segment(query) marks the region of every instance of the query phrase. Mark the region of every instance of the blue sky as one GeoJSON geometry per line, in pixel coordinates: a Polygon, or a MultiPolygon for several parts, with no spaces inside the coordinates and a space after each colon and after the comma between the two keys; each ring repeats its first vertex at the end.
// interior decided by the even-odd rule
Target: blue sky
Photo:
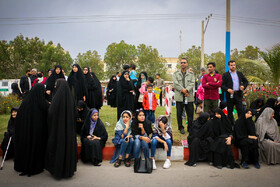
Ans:
{"type": "MultiPolygon", "coordinates": [[[[0,40],[12,40],[20,33],[28,37],[33,37],[37,36],[47,42],[51,40],[55,43],[61,43],[65,50],[69,51],[73,59],[80,52],[82,53],[88,50],[97,50],[103,59],[107,46],[113,42],[119,42],[123,40],[127,43],[135,45],[143,43],[158,49],[160,54],[166,57],[178,57],[180,52],[179,31],[182,30],[182,48],[184,52],[193,45],[200,46],[201,40],[201,20],[211,13],[213,14],[208,26],[205,37],[205,53],[209,54],[213,52],[221,51],[225,52],[225,14],[226,0],[132,0],[105,0],[101,1],[91,0],[76,1],[66,0],[51,0],[47,1],[37,0],[0,0],[0,40]],[[22,20],[15,20],[15,18],[22,18],[22,20]],[[32,18],[31,22],[26,20],[32,18]]],[[[237,48],[242,51],[247,45],[257,46],[263,50],[267,49],[280,42],[280,0],[231,0],[231,14],[232,18],[231,27],[231,48],[237,48]]]]}

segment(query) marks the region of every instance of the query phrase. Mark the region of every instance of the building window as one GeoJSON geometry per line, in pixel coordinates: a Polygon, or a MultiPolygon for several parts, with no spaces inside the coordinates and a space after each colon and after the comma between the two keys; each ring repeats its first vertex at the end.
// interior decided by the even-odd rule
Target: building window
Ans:
{"type": "Polygon", "coordinates": [[[172,68],[172,64],[168,64],[168,68],[172,68]]]}

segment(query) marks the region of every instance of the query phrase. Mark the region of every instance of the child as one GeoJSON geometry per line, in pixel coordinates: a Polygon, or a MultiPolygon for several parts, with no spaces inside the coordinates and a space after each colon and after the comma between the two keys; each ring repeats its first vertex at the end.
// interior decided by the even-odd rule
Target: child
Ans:
{"type": "Polygon", "coordinates": [[[163,166],[164,169],[168,169],[171,165],[170,159],[172,146],[173,142],[172,135],[172,130],[171,126],[168,122],[168,120],[166,116],[165,116],[162,115],[157,118],[156,122],[153,126],[153,132],[151,146],[151,157],[153,161],[153,169],[156,169],[155,158],[155,152],[157,147],[162,147],[167,153],[167,158],[163,166]]]}
{"type": "Polygon", "coordinates": [[[203,111],[203,102],[200,100],[197,101],[198,104],[195,115],[195,121],[203,111]]]}
{"type": "Polygon", "coordinates": [[[137,72],[135,71],[136,67],[135,64],[131,64],[129,69],[130,71],[129,76],[130,74],[130,78],[135,86],[136,86],[137,82],[137,72]]]}
{"type": "Polygon", "coordinates": [[[143,99],[143,103],[142,103],[144,110],[146,118],[153,123],[155,122],[155,117],[154,113],[156,109],[157,105],[157,100],[155,94],[154,92],[153,94],[153,86],[150,84],[148,84],[147,87],[147,92],[145,92],[143,99]]]}

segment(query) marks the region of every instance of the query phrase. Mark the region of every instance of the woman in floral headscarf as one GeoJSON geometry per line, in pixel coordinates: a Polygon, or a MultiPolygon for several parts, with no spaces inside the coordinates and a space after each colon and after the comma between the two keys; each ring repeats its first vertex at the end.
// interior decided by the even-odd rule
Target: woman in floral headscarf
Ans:
{"type": "Polygon", "coordinates": [[[132,114],[130,111],[126,110],[124,111],[123,111],[119,120],[116,125],[115,130],[115,137],[112,141],[114,144],[116,148],[114,154],[110,163],[114,163],[115,162],[114,166],[118,168],[121,164],[121,162],[124,158],[124,163],[126,167],[130,167],[130,163],[129,156],[130,156],[134,141],[131,134],[131,130],[132,114]]]}

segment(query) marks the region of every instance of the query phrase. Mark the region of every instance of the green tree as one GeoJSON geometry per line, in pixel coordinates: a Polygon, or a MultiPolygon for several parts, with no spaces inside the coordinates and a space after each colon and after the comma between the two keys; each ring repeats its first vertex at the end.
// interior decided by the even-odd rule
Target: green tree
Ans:
{"type": "Polygon", "coordinates": [[[101,59],[101,57],[96,50],[90,51],[92,50],[90,50],[85,53],[80,53],[78,54],[76,60],[75,58],[75,63],[79,64],[81,67],[82,68],[86,66],[90,67],[95,73],[99,80],[102,80],[104,76],[104,63],[101,59]]]}
{"type": "Polygon", "coordinates": [[[268,50],[265,52],[260,52],[260,54],[263,59],[267,64],[270,68],[270,70],[272,74],[272,80],[275,85],[277,85],[279,84],[280,74],[280,43],[278,43],[269,50],[268,50]]]}
{"type": "Polygon", "coordinates": [[[53,68],[57,64],[62,65],[65,71],[69,71],[71,67],[73,61],[69,53],[62,48],[60,44],[54,45],[51,41],[46,44],[42,39],[41,41],[38,37],[32,38],[25,37],[21,34],[13,40],[9,42],[5,41],[0,41],[0,59],[1,63],[0,72],[0,78],[18,78],[23,75],[24,75],[27,68],[36,68],[40,71],[42,71],[46,74],[48,69],[53,68]]]}
{"type": "Polygon", "coordinates": [[[225,71],[225,54],[223,52],[219,51],[220,52],[212,53],[209,57],[209,62],[215,62],[216,64],[216,69],[219,73],[220,74],[222,75],[225,71]]]}
{"type": "Polygon", "coordinates": [[[122,40],[120,43],[113,43],[108,46],[104,57],[104,61],[106,64],[106,77],[108,78],[110,77],[118,71],[121,71],[123,66],[123,65],[128,64],[135,63],[135,62],[137,55],[137,50],[134,45],[132,45],[125,43],[126,42],[122,40]]]}
{"type": "Polygon", "coordinates": [[[165,64],[166,60],[161,56],[159,54],[157,49],[150,46],[146,46],[145,44],[141,44],[137,46],[137,58],[138,56],[137,63],[137,72],[146,71],[148,75],[149,76],[156,77],[154,76],[158,73],[160,73],[162,78],[165,78],[167,69],[165,66],[165,64]]]}
{"type": "Polygon", "coordinates": [[[237,70],[243,72],[246,77],[249,81],[250,82],[256,82],[263,83],[270,80],[271,78],[269,67],[264,63],[259,60],[254,60],[242,58],[237,62],[237,70]]]}
{"type": "Polygon", "coordinates": [[[231,51],[231,55],[230,59],[233,60],[238,61],[238,60],[240,56],[239,52],[237,48],[236,48],[232,50],[231,51]]]}
{"type": "Polygon", "coordinates": [[[245,58],[253,60],[255,60],[259,59],[259,55],[260,49],[258,47],[254,47],[250,45],[248,45],[245,49],[245,50],[240,51],[240,56],[241,58],[245,58]]]}

